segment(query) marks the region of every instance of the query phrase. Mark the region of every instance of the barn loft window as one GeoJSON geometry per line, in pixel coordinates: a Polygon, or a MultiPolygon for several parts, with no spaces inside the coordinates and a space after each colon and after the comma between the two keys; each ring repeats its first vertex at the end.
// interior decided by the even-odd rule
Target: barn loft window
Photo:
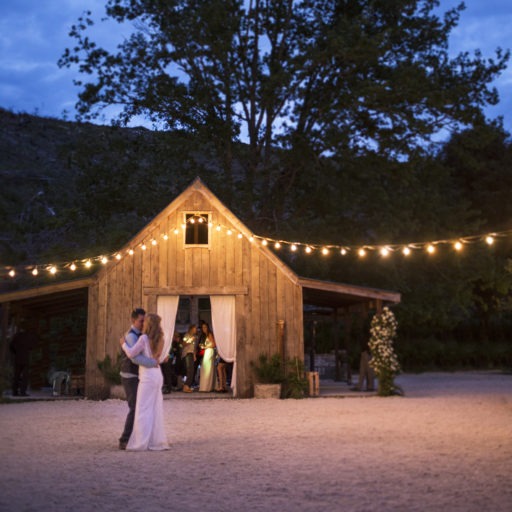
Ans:
{"type": "Polygon", "coordinates": [[[209,246],[209,241],[210,219],[208,213],[185,213],[185,245],[192,246],[209,246]]]}

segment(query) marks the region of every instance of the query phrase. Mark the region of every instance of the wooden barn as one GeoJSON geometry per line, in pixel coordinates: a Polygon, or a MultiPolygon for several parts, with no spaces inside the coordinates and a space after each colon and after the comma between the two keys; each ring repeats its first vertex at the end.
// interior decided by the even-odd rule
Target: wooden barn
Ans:
{"type": "MultiPolygon", "coordinates": [[[[129,328],[129,314],[134,307],[142,307],[147,311],[160,313],[167,341],[176,329],[182,331],[191,323],[203,319],[212,324],[220,353],[223,358],[234,363],[233,381],[234,395],[244,398],[252,396],[254,379],[251,364],[262,353],[304,358],[304,306],[314,306],[340,314],[358,307],[379,309],[384,303],[398,303],[401,296],[397,293],[300,277],[285,264],[230,211],[200,180],[196,180],[91,277],[25,290],[0,294],[4,355],[9,328],[16,317],[44,318],[51,333],[51,317],[64,318],[81,309],[86,316],[84,365],[86,395],[95,396],[105,382],[96,364],[107,355],[115,358],[119,350],[118,338],[129,328]]],[[[61,334],[70,346],[78,341],[61,334]]],[[[72,371],[80,374],[80,367],[72,371]]]]}

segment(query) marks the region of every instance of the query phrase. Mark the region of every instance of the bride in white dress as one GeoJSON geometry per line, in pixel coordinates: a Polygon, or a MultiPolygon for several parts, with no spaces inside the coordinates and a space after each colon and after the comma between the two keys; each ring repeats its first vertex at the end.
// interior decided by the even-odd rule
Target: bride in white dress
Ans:
{"type": "Polygon", "coordinates": [[[201,328],[203,333],[205,336],[204,344],[205,348],[205,352],[201,363],[200,374],[200,382],[199,392],[210,392],[214,390],[215,376],[215,353],[216,343],[213,334],[210,330],[208,323],[203,323],[201,328]]]}
{"type": "MultiPolygon", "coordinates": [[[[164,427],[162,386],[163,378],[160,366],[150,368],[139,366],[139,383],[138,387],[133,431],[128,442],[126,449],[134,451],[153,450],[165,450],[169,449],[164,427]]],[[[122,344],[123,351],[131,358],[142,352],[145,356],[153,358],[160,362],[165,358],[165,354],[162,355],[164,340],[163,332],[161,326],[161,319],[157,314],[148,313],[144,320],[143,333],[133,347],[129,347],[126,343],[122,344]]]]}

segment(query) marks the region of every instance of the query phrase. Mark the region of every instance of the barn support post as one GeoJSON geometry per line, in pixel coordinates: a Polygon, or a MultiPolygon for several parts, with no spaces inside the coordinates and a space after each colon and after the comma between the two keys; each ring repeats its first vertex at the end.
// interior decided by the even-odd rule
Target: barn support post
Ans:
{"type": "Polygon", "coordinates": [[[277,320],[276,325],[276,331],[278,352],[280,356],[283,363],[284,364],[286,358],[285,341],[284,331],[285,327],[285,320],[277,320]]]}

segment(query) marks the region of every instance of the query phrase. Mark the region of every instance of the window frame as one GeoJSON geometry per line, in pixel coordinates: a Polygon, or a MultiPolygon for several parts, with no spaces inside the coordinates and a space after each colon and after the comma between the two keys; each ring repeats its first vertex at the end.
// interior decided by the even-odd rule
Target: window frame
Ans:
{"type": "MultiPolygon", "coordinates": [[[[183,231],[183,244],[185,248],[205,248],[210,249],[211,245],[211,236],[212,232],[211,227],[212,224],[211,219],[212,214],[208,211],[183,211],[183,223],[185,227],[183,231]],[[205,218],[207,230],[207,243],[197,243],[197,240],[193,243],[187,243],[187,233],[192,225],[190,222],[187,222],[188,218],[193,216],[201,217],[205,218]]],[[[199,239],[199,233],[196,238],[199,239]]]]}

